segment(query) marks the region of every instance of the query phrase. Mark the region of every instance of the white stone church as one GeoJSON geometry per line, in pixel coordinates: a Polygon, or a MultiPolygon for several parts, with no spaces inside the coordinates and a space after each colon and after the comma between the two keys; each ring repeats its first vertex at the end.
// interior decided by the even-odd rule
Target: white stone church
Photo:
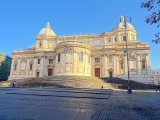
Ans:
{"type": "Polygon", "coordinates": [[[118,77],[122,78],[127,79],[128,71],[127,63],[126,46],[126,38],[128,42],[129,66],[130,76],[132,80],[135,80],[143,82],[149,81],[154,78],[152,78],[150,68],[150,48],[147,43],[143,43],[137,40],[136,35],[136,31],[133,26],[129,23],[127,23],[126,32],[125,34],[124,17],[121,15],[119,23],[115,24],[110,32],[106,32],[99,34],[83,34],[63,36],[56,36],[55,32],[51,28],[49,23],[47,23],[46,27],[42,29],[39,33],[36,38],[35,46],[29,48],[25,50],[14,50],[12,54],[12,61],[11,70],[10,74],[9,79],[18,79],[30,77],[42,77],[46,76],[69,75],[93,76],[98,77],[118,77]]]}

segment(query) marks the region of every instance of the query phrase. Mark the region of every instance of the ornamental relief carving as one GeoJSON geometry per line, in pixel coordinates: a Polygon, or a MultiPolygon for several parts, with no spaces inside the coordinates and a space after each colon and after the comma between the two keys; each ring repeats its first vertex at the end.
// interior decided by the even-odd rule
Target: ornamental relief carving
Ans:
{"type": "Polygon", "coordinates": [[[128,56],[129,56],[129,60],[136,60],[137,56],[136,53],[132,52],[130,52],[128,56]]]}

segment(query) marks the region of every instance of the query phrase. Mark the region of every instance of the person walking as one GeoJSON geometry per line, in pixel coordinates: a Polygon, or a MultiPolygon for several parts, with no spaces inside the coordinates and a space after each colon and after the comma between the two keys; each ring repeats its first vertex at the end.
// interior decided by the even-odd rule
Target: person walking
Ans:
{"type": "Polygon", "coordinates": [[[102,84],[101,89],[103,89],[103,85],[102,84]]]}
{"type": "Polygon", "coordinates": [[[16,84],[16,82],[14,80],[12,83],[12,87],[14,88],[16,84]]]}
{"type": "Polygon", "coordinates": [[[159,92],[160,86],[158,84],[156,87],[156,92],[159,92]]]}

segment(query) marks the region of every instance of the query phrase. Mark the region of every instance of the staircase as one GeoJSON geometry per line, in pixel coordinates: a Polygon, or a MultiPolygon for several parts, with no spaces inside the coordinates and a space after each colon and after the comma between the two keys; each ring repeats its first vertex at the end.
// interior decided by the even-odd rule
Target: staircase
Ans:
{"type": "MultiPolygon", "coordinates": [[[[105,78],[101,78],[104,82],[108,83],[113,87],[117,89],[127,89],[128,85],[128,80],[127,80],[120,78],[116,77],[112,78],[104,77],[105,78]]],[[[143,83],[131,80],[130,79],[130,83],[131,85],[133,90],[140,90],[151,89],[155,89],[155,85],[153,84],[148,84],[144,83],[146,84],[143,83]]]]}
{"type": "MultiPolygon", "coordinates": [[[[27,78],[14,80],[16,81],[16,86],[19,87],[37,87],[41,86],[46,87],[52,86],[57,87],[63,87],[80,88],[99,89],[103,86],[103,89],[127,89],[128,84],[128,80],[125,80],[121,78],[109,78],[105,77],[103,78],[99,78],[91,76],[56,76],[52,77],[47,77],[31,78],[27,78]]],[[[140,82],[135,82],[137,81],[130,80],[130,83],[132,87],[132,89],[154,89],[155,87],[155,85],[151,84],[144,84],[140,82]]],[[[6,81],[0,82],[0,87],[11,87],[13,81],[10,80],[6,81]]]]}
{"type": "MultiPolygon", "coordinates": [[[[47,77],[31,78],[27,78],[15,80],[16,82],[16,86],[19,87],[29,87],[44,86],[48,87],[49,86],[64,87],[79,88],[84,88],[97,89],[101,89],[102,85],[103,87],[103,89],[113,89],[113,87],[112,86],[101,79],[96,77],[88,76],[56,76],[52,77],[47,77]]],[[[2,82],[0,83],[0,87],[11,87],[13,80],[7,80],[9,81],[2,82]]]]}

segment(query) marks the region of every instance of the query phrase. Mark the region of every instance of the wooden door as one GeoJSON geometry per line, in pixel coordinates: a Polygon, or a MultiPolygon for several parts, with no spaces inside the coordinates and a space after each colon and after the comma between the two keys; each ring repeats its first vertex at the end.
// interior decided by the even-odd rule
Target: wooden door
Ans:
{"type": "Polygon", "coordinates": [[[37,72],[37,77],[39,77],[39,72],[37,72]]]}
{"type": "Polygon", "coordinates": [[[109,74],[110,74],[110,78],[112,78],[112,71],[110,71],[109,74]]]}
{"type": "Polygon", "coordinates": [[[100,68],[95,68],[95,77],[100,77],[100,68]]]}
{"type": "Polygon", "coordinates": [[[53,69],[48,69],[48,76],[52,76],[52,73],[53,69]]]}

